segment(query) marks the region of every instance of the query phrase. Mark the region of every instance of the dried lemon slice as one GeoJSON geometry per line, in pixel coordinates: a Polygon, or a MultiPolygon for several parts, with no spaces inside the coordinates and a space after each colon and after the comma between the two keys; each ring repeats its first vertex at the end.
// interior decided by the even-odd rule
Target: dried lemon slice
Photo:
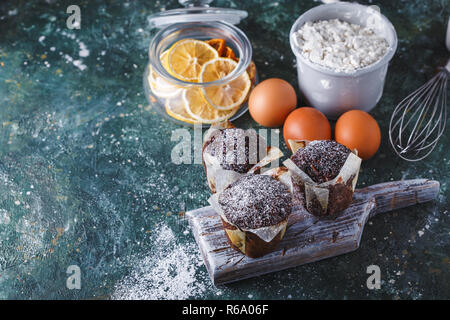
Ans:
{"type": "MultiPolygon", "coordinates": [[[[172,98],[180,94],[183,89],[173,84],[166,80],[155,72],[151,64],[149,67],[149,71],[147,80],[153,93],[160,98],[172,98]]],[[[167,71],[167,57],[168,51],[166,51],[161,54],[160,59],[163,66],[167,71]]]]}
{"type": "MultiPolygon", "coordinates": [[[[251,81],[247,72],[244,72],[241,76],[225,84],[221,85],[206,87],[202,88],[202,94],[210,105],[219,110],[229,110],[237,108],[244,103],[251,87],[251,81]]],[[[218,58],[208,62],[203,65],[200,75],[200,82],[210,82],[222,79],[233,71],[236,67],[238,63],[232,59],[224,58],[218,58]]]]}
{"type": "Polygon", "coordinates": [[[166,104],[166,111],[168,115],[180,121],[192,124],[199,123],[199,121],[198,120],[193,118],[187,113],[183,99],[180,96],[179,98],[169,99],[167,99],[166,104]]]}
{"type": "MultiPolygon", "coordinates": [[[[164,68],[164,69],[168,70],[167,63],[168,50],[166,50],[160,55],[160,59],[161,63],[164,68]]],[[[150,64],[150,71],[149,75],[150,79],[156,82],[158,78],[161,78],[161,76],[159,75],[154,71],[152,66],[150,64]]],[[[170,86],[174,86],[174,85],[166,81],[170,86]]]]}
{"type": "Polygon", "coordinates": [[[168,70],[173,76],[184,81],[197,82],[203,65],[207,62],[218,57],[217,51],[211,46],[203,41],[192,39],[187,39],[176,42],[169,50],[167,60],[168,70]]]}
{"type": "Polygon", "coordinates": [[[166,70],[168,71],[169,70],[168,65],[168,56],[169,50],[164,51],[160,56],[160,59],[161,63],[166,70]]]}
{"type": "Polygon", "coordinates": [[[156,74],[152,67],[150,66],[149,74],[147,80],[150,86],[151,91],[159,98],[172,98],[180,94],[183,89],[172,84],[156,74]]]}
{"type": "Polygon", "coordinates": [[[200,90],[201,89],[192,88],[184,91],[182,96],[185,106],[187,113],[193,118],[197,119],[203,123],[207,123],[220,122],[228,119],[234,115],[239,108],[235,108],[230,110],[219,110],[212,107],[204,98],[200,90]]]}

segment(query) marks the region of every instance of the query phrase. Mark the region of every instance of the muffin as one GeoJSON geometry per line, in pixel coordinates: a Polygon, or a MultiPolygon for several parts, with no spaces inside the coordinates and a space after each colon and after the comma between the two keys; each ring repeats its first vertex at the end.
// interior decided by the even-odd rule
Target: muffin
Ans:
{"type": "Polygon", "coordinates": [[[317,140],[305,144],[303,148],[298,149],[285,164],[291,172],[291,176],[295,197],[310,213],[320,217],[327,216],[332,216],[348,208],[351,203],[358,175],[361,159],[354,154],[350,149],[334,141],[328,140],[317,140]]]}
{"type": "Polygon", "coordinates": [[[242,176],[230,185],[221,193],[216,198],[216,207],[221,218],[227,239],[231,247],[239,251],[252,258],[260,257],[272,251],[277,247],[284,235],[292,206],[292,196],[287,186],[269,175],[247,174],[242,176]]]}
{"type": "Polygon", "coordinates": [[[232,182],[236,180],[240,175],[248,172],[262,159],[267,155],[267,146],[265,140],[260,137],[253,129],[246,130],[237,128],[221,128],[212,130],[207,137],[203,145],[202,154],[202,159],[207,179],[208,184],[213,193],[219,192],[232,182]]]}

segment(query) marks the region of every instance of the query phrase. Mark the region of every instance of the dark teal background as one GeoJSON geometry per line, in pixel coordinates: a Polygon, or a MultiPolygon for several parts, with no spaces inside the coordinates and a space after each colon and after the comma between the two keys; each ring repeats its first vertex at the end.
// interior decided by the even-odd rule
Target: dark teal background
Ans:
{"type": "MultiPolygon", "coordinates": [[[[21,1],[0,2],[0,299],[106,299],[110,298],[175,299],[233,299],[237,298],[252,299],[350,299],[354,298],[421,299],[450,298],[450,231],[448,190],[450,157],[448,134],[444,136],[431,156],[424,161],[411,163],[400,160],[392,151],[387,139],[387,124],[394,106],[405,96],[433,76],[438,66],[445,64],[450,55],[444,44],[446,25],[450,10],[449,1],[373,1],[394,24],[399,38],[398,49],[389,68],[383,98],[371,114],[378,120],[382,131],[382,145],[375,157],[363,163],[358,187],[391,180],[425,178],[440,180],[442,190],[435,202],[400,210],[377,217],[367,225],[359,249],[350,254],[217,288],[210,281],[194,240],[179,212],[205,206],[209,193],[201,165],[175,165],[170,162],[171,150],[176,143],[169,139],[178,126],[161,118],[147,102],[142,85],[142,77],[147,61],[147,48],[152,35],[146,21],[147,16],[160,10],[179,7],[176,1],[21,1]],[[381,290],[372,291],[366,288],[366,267],[372,264],[380,265],[382,276],[381,290]],[[68,30],[66,8],[72,4],[80,5],[82,18],[81,30],[68,30]],[[66,289],[66,270],[69,265],[78,265],[81,270],[81,290],[66,289]],[[79,57],[83,45],[90,51],[88,57],[79,57]]],[[[215,5],[247,10],[250,16],[239,25],[251,40],[260,78],[282,77],[297,87],[295,60],[289,46],[288,35],[291,26],[299,15],[320,2],[314,1],[215,1],[215,5]]],[[[247,114],[236,122],[237,126],[259,128],[247,114]]]]}

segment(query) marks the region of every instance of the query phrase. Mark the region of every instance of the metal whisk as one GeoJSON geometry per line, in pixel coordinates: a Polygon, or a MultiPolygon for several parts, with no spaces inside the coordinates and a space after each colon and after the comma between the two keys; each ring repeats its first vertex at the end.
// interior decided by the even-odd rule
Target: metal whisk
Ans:
{"type": "MultiPolygon", "coordinates": [[[[441,67],[439,72],[430,80],[425,84],[409,95],[396,106],[391,118],[389,128],[389,136],[391,144],[398,155],[402,158],[408,161],[418,161],[423,159],[431,153],[437,144],[439,139],[444,132],[447,120],[447,82],[450,77],[450,59],[445,67],[441,67]]],[[[447,47],[450,52],[450,23],[447,30],[447,47]]]]}

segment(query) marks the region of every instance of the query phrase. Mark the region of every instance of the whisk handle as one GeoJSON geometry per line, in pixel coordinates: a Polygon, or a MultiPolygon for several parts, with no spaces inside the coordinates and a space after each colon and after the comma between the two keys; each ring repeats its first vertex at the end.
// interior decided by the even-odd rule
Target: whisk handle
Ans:
{"type": "MultiPolygon", "coordinates": [[[[449,18],[447,27],[446,38],[446,45],[448,50],[450,51],[450,16],[449,18]]],[[[448,67],[448,64],[447,65],[448,67]]]]}

